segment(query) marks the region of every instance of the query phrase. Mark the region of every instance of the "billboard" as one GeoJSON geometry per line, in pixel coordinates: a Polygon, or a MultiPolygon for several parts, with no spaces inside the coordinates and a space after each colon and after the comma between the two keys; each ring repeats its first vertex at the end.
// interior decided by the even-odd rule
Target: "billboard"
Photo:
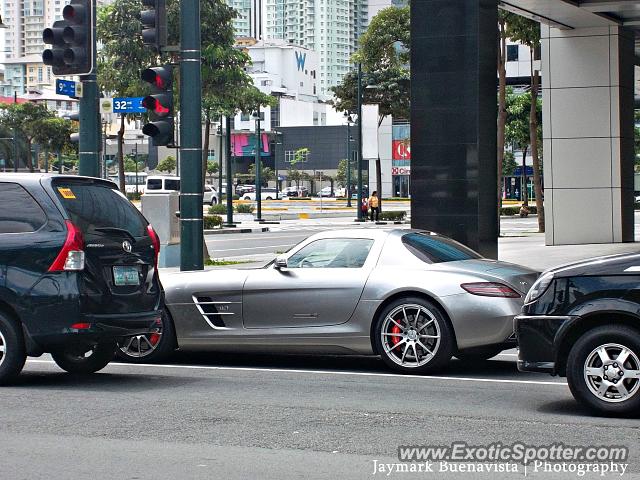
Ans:
{"type": "Polygon", "coordinates": [[[392,125],[392,156],[393,166],[409,166],[409,162],[411,158],[410,133],[410,126],[407,124],[403,125],[392,125]]]}
{"type": "MultiPolygon", "coordinates": [[[[255,156],[256,140],[255,134],[241,133],[234,133],[232,136],[232,151],[234,156],[255,156]]],[[[261,149],[261,156],[266,157],[270,156],[268,135],[262,132],[261,137],[262,142],[261,149]]]]}

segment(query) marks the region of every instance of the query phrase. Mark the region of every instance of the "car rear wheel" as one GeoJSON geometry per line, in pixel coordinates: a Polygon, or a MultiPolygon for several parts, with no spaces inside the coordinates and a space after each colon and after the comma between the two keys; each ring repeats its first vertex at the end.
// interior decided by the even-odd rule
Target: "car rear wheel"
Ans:
{"type": "Polygon", "coordinates": [[[51,353],[53,359],[58,366],[69,373],[80,374],[89,374],[94,373],[104,368],[114,358],[116,343],[102,343],[92,346],[73,345],[51,353]]]}
{"type": "Polygon", "coordinates": [[[22,369],[26,360],[26,355],[22,332],[18,325],[5,315],[0,312],[0,385],[10,384],[18,376],[22,369]]]}
{"type": "Polygon", "coordinates": [[[503,347],[488,346],[486,347],[478,347],[466,350],[460,351],[454,355],[455,357],[462,361],[470,363],[480,361],[484,361],[494,357],[503,351],[503,347]]]}
{"type": "Polygon", "coordinates": [[[210,204],[212,206],[218,203],[216,198],[214,197],[212,197],[210,204]]]}
{"type": "Polygon", "coordinates": [[[570,389],[576,400],[593,410],[608,415],[622,415],[640,412],[640,332],[627,326],[617,325],[609,325],[595,328],[585,333],[576,341],[569,354],[567,361],[567,378],[570,389]]]}
{"type": "Polygon", "coordinates": [[[139,335],[125,339],[119,343],[119,347],[116,352],[117,357],[122,360],[132,363],[151,363],[160,361],[165,359],[174,351],[175,345],[175,330],[172,321],[166,313],[162,314],[162,323],[154,332],[147,335],[139,335]]]}
{"type": "Polygon", "coordinates": [[[248,196],[246,196],[245,195],[244,200],[250,201],[252,199],[248,196]]]}
{"type": "Polygon", "coordinates": [[[385,308],[379,316],[376,323],[374,337],[377,349],[382,359],[389,367],[400,372],[417,374],[430,372],[445,366],[451,360],[453,349],[453,335],[447,321],[437,307],[430,302],[418,297],[408,297],[395,301],[385,308]]]}

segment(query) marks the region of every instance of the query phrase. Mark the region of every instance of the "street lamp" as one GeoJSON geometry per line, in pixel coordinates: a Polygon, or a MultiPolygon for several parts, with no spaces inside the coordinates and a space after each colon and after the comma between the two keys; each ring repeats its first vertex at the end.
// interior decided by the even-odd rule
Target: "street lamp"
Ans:
{"type": "Polygon", "coordinates": [[[352,207],[351,198],[351,165],[352,161],[351,154],[351,142],[352,140],[350,130],[351,125],[354,121],[350,111],[346,111],[344,115],[345,115],[347,123],[347,164],[346,181],[347,207],[352,207]]]}
{"type": "Polygon", "coordinates": [[[360,222],[364,221],[362,208],[363,192],[363,174],[362,169],[363,165],[362,160],[363,145],[362,130],[362,68],[361,63],[358,63],[357,78],[357,106],[358,128],[358,147],[357,170],[357,217],[356,221],[360,222]]]}
{"type": "Polygon", "coordinates": [[[274,133],[276,137],[274,156],[274,165],[276,184],[276,200],[280,199],[279,198],[280,183],[278,169],[278,154],[277,156],[278,150],[283,149],[283,132],[273,129],[274,133]],[[280,145],[280,149],[277,148],[277,145],[280,145]]]}
{"type": "Polygon", "coordinates": [[[261,142],[260,105],[253,114],[256,121],[255,130],[256,128],[256,137],[255,160],[255,175],[257,210],[257,217],[255,221],[260,222],[264,221],[261,216],[261,149],[261,142]]]}

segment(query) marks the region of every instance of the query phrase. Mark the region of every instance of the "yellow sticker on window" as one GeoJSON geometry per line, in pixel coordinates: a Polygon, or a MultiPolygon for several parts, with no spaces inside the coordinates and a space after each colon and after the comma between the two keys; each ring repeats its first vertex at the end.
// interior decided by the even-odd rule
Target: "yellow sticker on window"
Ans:
{"type": "Polygon", "coordinates": [[[64,199],[76,199],[76,197],[70,188],[58,187],[58,190],[64,199]]]}

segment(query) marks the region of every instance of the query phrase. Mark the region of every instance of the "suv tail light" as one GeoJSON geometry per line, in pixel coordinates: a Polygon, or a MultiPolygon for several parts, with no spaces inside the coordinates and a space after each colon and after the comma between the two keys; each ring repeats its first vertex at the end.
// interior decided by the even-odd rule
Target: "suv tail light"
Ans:
{"type": "Polygon", "coordinates": [[[70,220],[66,220],[67,234],[63,247],[49,268],[48,272],[71,271],[79,271],[84,269],[85,263],[84,241],[80,229],[73,224],[70,220]]]}
{"type": "Polygon", "coordinates": [[[464,290],[472,294],[481,296],[515,298],[519,298],[521,295],[510,287],[501,283],[489,282],[477,282],[473,283],[466,283],[460,285],[464,290]]]}
{"type": "Polygon", "coordinates": [[[157,234],[151,225],[147,225],[147,231],[151,239],[155,254],[155,258],[154,265],[157,270],[158,265],[158,261],[160,250],[160,242],[159,238],[157,234]]]}

